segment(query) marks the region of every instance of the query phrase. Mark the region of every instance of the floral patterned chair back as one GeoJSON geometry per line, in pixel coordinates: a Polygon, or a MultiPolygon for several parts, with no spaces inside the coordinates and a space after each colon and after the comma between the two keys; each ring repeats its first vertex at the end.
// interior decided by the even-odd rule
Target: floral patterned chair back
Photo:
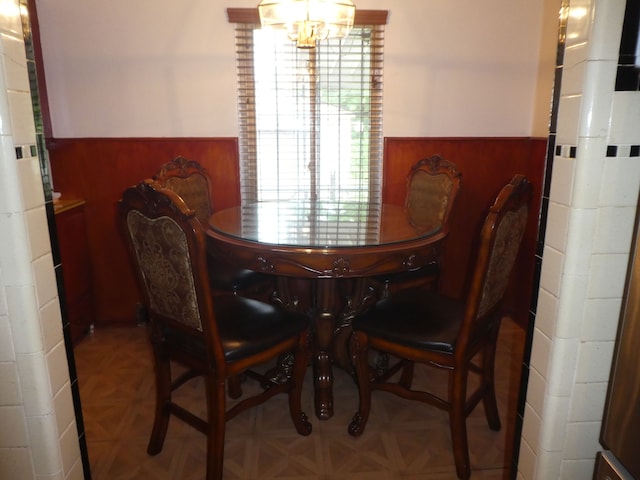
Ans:
{"type": "Polygon", "coordinates": [[[431,228],[447,224],[449,220],[457,196],[461,187],[461,174],[454,164],[437,155],[433,155],[418,162],[413,166],[407,177],[407,194],[405,204],[408,210],[412,223],[418,227],[431,228]]]}
{"type": "Polygon", "coordinates": [[[206,260],[206,246],[203,232],[193,210],[188,208],[182,198],[172,191],[149,179],[125,191],[119,206],[128,246],[132,255],[153,329],[152,335],[163,335],[169,332],[176,335],[167,335],[166,339],[176,342],[176,349],[197,343],[221,362],[223,356],[214,322],[201,320],[213,318],[213,309],[208,289],[202,286],[209,284],[206,260]]]}
{"type": "Polygon", "coordinates": [[[463,325],[459,336],[466,342],[473,342],[474,336],[482,336],[491,323],[500,320],[495,316],[501,314],[499,307],[507,289],[512,270],[517,258],[527,223],[531,190],[531,183],[523,175],[516,175],[508,184],[503,187],[489,211],[482,228],[477,258],[472,278],[463,325]]]}
{"type": "Polygon", "coordinates": [[[154,178],[159,184],[169,189],[178,194],[191,209],[195,210],[196,217],[204,226],[213,212],[211,196],[210,180],[207,172],[198,162],[179,156],[173,160],[161,166],[154,178]]]}

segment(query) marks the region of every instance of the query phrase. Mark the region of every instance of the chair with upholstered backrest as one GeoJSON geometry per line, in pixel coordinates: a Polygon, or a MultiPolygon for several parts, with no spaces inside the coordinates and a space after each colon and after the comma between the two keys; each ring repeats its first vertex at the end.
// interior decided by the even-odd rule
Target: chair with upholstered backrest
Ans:
{"type": "Polygon", "coordinates": [[[154,177],[159,184],[171,190],[179,195],[189,207],[195,211],[196,218],[205,226],[213,211],[210,180],[209,176],[205,169],[197,162],[179,156],[174,159],[162,165],[154,177]]]}
{"type": "MultiPolygon", "coordinates": [[[[195,211],[196,217],[205,227],[214,209],[211,193],[211,180],[206,170],[198,162],[179,156],[174,159],[162,165],[153,178],[161,185],[171,190],[179,195],[189,207],[195,211]]],[[[274,280],[272,276],[250,270],[236,268],[231,262],[222,255],[215,256],[209,255],[209,261],[215,265],[212,269],[211,280],[214,287],[223,292],[241,293],[247,295],[260,295],[265,291],[267,295],[274,290],[274,280]]]]}
{"type": "Polygon", "coordinates": [[[407,192],[405,204],[412,222],[417,227],[431,228],[435,225],[447,225],[461,186],[461,174],[454,164],[437,154],[419,161],[413,165],[407,177],[407,192]]]}
{"type": "Polygon", "coordinates": [[[194,213],[178,195],[149,179],[125,191],[119,203],[120,221],[142,290],[151,325],[150,337],[154,356],[156,384],[156,401],[155,418],[147,452],[153,456],[162,450],[170,416],[174,415],[207,435],[207,480],[222,479],[226,421],[280,393],[288,393],[290,414],[296,429],[302,436],[311,433],[311,426],[301,408],[301,390],[310,355],[309,345],[310,335],[308,318],[304,315],[285,311],[273,305],[236,295],[211,295],[206,257],[205,234],[194,213]],[[207,419],[202,419],[173,401],[172,392],[196,376],[204,377],[206,395],[207,419]],[[242,374],[258,381],[259,392],[228,406],[225,391],[227,380],[237,378],[242,374]],[[262,373],[266,361],[278,366],[278,358],[293,354],[294,359],[291,376],[283,381],[270,378],[262,373]],[[177,363],[185,372],[175,378],[171,373],[177,363]]]}
{"type": "Polygon", "coordinates": [[[356,436],[363,433],[370,413],[372,390],[380,390],[429,404],[448,412],[456,469],[459,478],[467,479],[470,475],[470,465],[466,426],[466,418],[478,403],[482,400],[489,427],[494,430],[500,430],[500,423],[494,387],[494,365],[497,339],[501,320],[505,314],[503,300],[513,266],[516,260],[527,222],[531,185],[522,175],[516,175],[499,193],[484,222],[480,235],[480,242],[471,279],[470,289],[463,301],[445,297],[432,290],[421,288],[406,289],[381,301],[353,321],[353,333],[350,346],[357,374],[360,398],[358,411],[349,426],[349,434],[356,436]],[[437,396],[433,391],[413,389],[412,384],[415,363],[448,371],[448,397],[437,396]],[[367,361],[369,348],[381,351],[399,361],[381,375],[373,372],[367,361]],[[479,386],[470,394],[466,393],[469,373],[480,374],[479,386]]]}
{"type": "MultiPolygon", "coordinates": [[[[435,155],[422,159],[413,165],[406,179],[407,191],[405,201],[405,206],[412,224],[419,229],[430,230],[438,226],[448,227],[452,211],[461,188],[461,174],[453,163],[443,158],[439,155],[435,155]]],[[[439,279],[442,268],[441,254],[432,263],[414,270],[378,277],[374,280],[384,285],[382,295],[387,296],[393,291],[424,284],[434,287],[439,279]]]]}

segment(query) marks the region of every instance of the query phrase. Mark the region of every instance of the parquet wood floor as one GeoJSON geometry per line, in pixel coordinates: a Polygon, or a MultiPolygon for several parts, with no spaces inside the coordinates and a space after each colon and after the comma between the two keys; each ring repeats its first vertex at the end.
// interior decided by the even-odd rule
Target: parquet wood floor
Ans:
{"type": "MultiPolygon", "coordinates": [[[[348,435],[347,426],[357,407],[357,387],[343,370],[335,369],[334,392],[334,417],[322,422],[313,415],[313,386],[310,368],[304,388],[303,405],[313,424],[313,433],[308,437],[299,436],[292,425],[285,396],[275,397],[262,406],[244,413],[228,422],[224,464],[226,480],[275,479],[304,480],[447,480],[456,478],[446,414],[432,407],[412,402],[381,392],[374,392],[371,417],[364,435],[356,439],[348,435]]],[[[76,346],[75,353],[88,448],[93,480],[202,480],[205,472],[205,436],[172,417],[163,451],[155,457],[147,456],[146,449],[153,418],[154,391],[152,359],[147,337],[147,326],[99,328],[76,346]]],[[[488,429],[481,404],[468,418],[472,478],[486,480],[508,479],[524,340],[524,330],[507,319],[502,325],[496,362],[497,396],[503,428],[499,433],[488,429]]],[[[179,400],[204,415],[203,383],[197,379],[183,387],[179,400]]],[[[416,382],[427,381],[439,388],[446,388],[445,377],[429,370],[416,368],[416,382]]]]}

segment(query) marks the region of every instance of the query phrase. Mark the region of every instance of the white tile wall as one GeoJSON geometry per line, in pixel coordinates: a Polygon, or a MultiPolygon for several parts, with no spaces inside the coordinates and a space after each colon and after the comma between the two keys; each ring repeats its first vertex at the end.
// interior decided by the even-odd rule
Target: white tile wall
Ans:
{"type": "Polygon", "coordinates": [[[561,274],[564,261],[564,255],[560,252],[547,246],[545,246],[543,254],[543,268],[541,273],[540,286],[554,296],[558,297],[560,292],[561,278],[561,274]]]}
{"type": "MultiPolygon", "coordinates": [[[[571,392],[571,388],[576,364],[578,360],[579,344],[578,339],[572,338],[563,338],[555,337],[551,343],[551,356],[548,363],[548,368],[546,392],[547,398],[551,396],[557,397],[562,396],[568,396],[571,392]],[[559,364],[563,368],[556,368],[559,364]]],[[[552,423],[546,418],[548,404],[545,399],[545,408],[542,413],[545,417],[545,422],[549,422],[549,425],[554,425],[554,429],[558,427],[557,424],[552,423]]],[[[559,412],[553,412],[553,415],[559,415],[559,412]]]]}
{"type": "Polygon", "coordinates": [[[523,480],[533,478],[535,478],[536,468],[536,461],[538,457],[537,453],[533,451],[531,447],[523,436],[521,443],[518,462],[518,471],[517,480],[523,480]]]}
{"type": "Polygon", "coordinates": [[[562,85],[563,91],[568,95],[574,95],[578,96],[582,90],[582,84],[584,79],[586,64],[586,51],[585,44],[579,44],[565,49],[562,85]]]}
{"type": "Polygon", "coordinates": [[[576,383],[574,390],[574,395],[575,399],[572,406],[569,417],[569,422],[599,422],[603,414],[601,407],[604,403],[607,389],[607,382],[592,382],[588,383],[576,383]]]}
{"type": "Polygon", "coordinates": [[[59,326],[62,325],[62,320],[60,308],[57,299],[55,299],[42,307],[40,311],[40,317],[42,332],[44,339],[44,345],[45,351],[49,351],[56,345],[63,342],[63,333],[59,326]]]}
{"type": "Polygon", "coordinates": [[[549,452],[560,451],[563,445],[567,426],[569,398],[566,396],[547,395],[545,399],[544,413],[545,417],[541,425],[539,449],[549,452]],[[545,428],[547,422],[555,424],[555,428],[545,428]]]}
{"type": "Polygon", "coordinates": [[[18,371],[16,363],[12,362],[0,362],[0,385],[2,385],[2,389],[0,389],[0,405],[18,405],[22,403],[21,389],[20,387],[18,371]]]}
{"type": "Polygon", "coordinates": [[[616,92],[613,99],[610,136],[610,140],[612,144],[638,144],[638,125],[640,125],[640,100],[637,92],[616,92]]]}
{"type": "MultiPolygon", "coordinates": [[[[579,137],[595,137],[606,138],[608,133],[612,100],[616,74],[617,60],[609,60],[605,61],[587,61],[583,86],[582,101],[578,131],[579,137]]],[[[588,157],[583,157],[584,162],[588,157]]]]}
{"type": "Polygon", "coordinates": [[[0,479],[77,480],[82,479],[82,468],[62,333],[62,324],[44,204],[44,196],[38,158],[29,156],[31,145],[35,145],[36,139],[18,0],[0,0],[0,144],[0,433],[0,479]],[[25,158],[17,159],[15,146],[23,147],[25,158]]]}
{"type": "Polygon", "coordinates": [[[640,145],[640,92],[614,92],[616,69],[625,0],[570,0],[563,73],[558,112],[556,143],[563,153],[554,158],[549,211],[531,361],[531,369],[521,444],[518,479],[534,480],[591,478],[597,451],[602,449],[598,441],[629,253],[629,247],[640,185],[640,158],[629,156],[629,145],[640,145]],[[611,145],[618,146],[618,156],[607,158],[607,148],[611,145]],[[568,158],[567,149],[576,145],[576,158],[568,158]]]}
{"type": "Polygon", "coordinates": [[[5,315],[0,317],[0,362],[15,362],[16,358],[15,353],[13,342],[13,338],[10,327],[9,322],[9,317],[5,315]]]}
{"type": "Polygon", "coordinates": [[[589,5],[594,11],[594,18],[589,45],[589,59],[594,60],[617,60],[619,47],[620,33],[622,29],[622,24],[624,16],[625,1],[615,0],[600,0],[596,2],[589,1],[589,5]]]}
{"type": "Polygon", "coordinates": [[[59,435],[54,414],[38,416],[31,416],[27,417],[28,428],[30,436],[29,440],[33,453],[33,458],[36,475],[46,475],[57,474],[62,471],[62,460],[60,448],[53,448],[51,447],[59,445],[59,435]]]}
{"type": "Polygon", "coordinates": [[[557,477],[539,477],[542,478],[576,479],[591,479],[593,472],[594,462],[591,460],[584,459],[586,460],[563,460],[561,464],[561,470],[557,477]]]}
{"type": "MultiPolygon", "coordinates": [[[[550,198],[553,203],[558,203],[567,206],[571,205],[573,194],[575,160],[562,156],[555,156],[553,163],[552,178],[551,183],[550,198]]],[[[566,143],[570,145],[571,143],[566,143]]]]}
{"type": "Polygon", "coordinates": [[[557,317],[558,307],[558,298],[544,289],[540,289],[539,293],[536,318],[535,323],[537,329],[547,338],[552,338],[555,331],[555,322],[557,317]]]}
{"type": "Polygon", "coordinates": [[[8,296],[9,312],[9,317],[14,320],[11,323],[14,341],[14,347],[17,354],[31,354],[35,353],[40,354],[43,350],[42,334],[39,323],[39,312],[37,306],[36,294],[33,285],[26,285],[24,286],[7,286],[5,290],[8,296]],[[17,322],[15,319],[21,319],[17,322]]]}
{"type": "Polygon", "coordinates": [[[3,478],[11,479],[30,478],[27,473],[33,470],[31,459],[30,450],[26,447],[19,448],[0,448],[0,472],[3,476],[3,478]]]}
{"type": "Polygon", "coordinates": [[[618,206],[616,207],[603,207],[599,209],[596,228],[596,234],[593,247],[594,253],[625,253],[629,251],[629,245],[631,241],[636,210],[636,206],[623,207],[625,206],[618,206]]]}
{"type": "Polygon", "coordinates": [[[0,438],[0,450],[4,448],[9,448],[24,447],[29,445],[29,439],[27,432],[26,417],[23,406],[19,405],[8,405],[0,407],[0,431],[4,432],[0,438]]]}
{"type": "Polygon", "coordinates": [[[591,269],[587,294],[588,298],[621,298],[624,289],[625,275],[628,262],[628,254],[598,254],[594,253],[591,260],[591,269]]]}
{"type": "MultiPolygon", "coordinates": [[[[581,161],[581,166],[575,173],[574,183],[575,187],[575,192],[572,200],[574,208],[597,209],[599,205],[598,200],[601,187],[601,178],[603,174],[604,162],[600,161],[581,161]]],[[[607,143],[606,139],[595,137],[580,137],[578,147],[581,153],[581,158],[591,159],[589,158],[600,159],[605,158],[607,147],[607,143]]]]}
{"type": "Polygon", "coordinates": [[[616,336],[618,321],[618,317],[621,305],[621,299],[617,298],[609,299],[587,299],[585,307],[585,315],[581,327],[581,332],[580,336],[583,341],[601,341],[614,340],[616,336]]]}
{"type": "MultiPolygon", "coordinates": [[[[605,167],[603,173],[603,187],[600,193],[600,201],[603,206],[635,206],[638,198],[638,190],[640,170],[640,162],[635,158],[614,157],[605,159],[605,167]],[[612,186],[613,184],[617,188],[607,188],[604,186],[612,186]]],[[[636,127],[640,124],[637,122],[636,127]]]]}
{"type": "Polygon", "coordinates": [[[543,409],[544,401],[544,390],[546,379],[535,369],[531,369],[529,375],[528,386],[531,393],[528,397],[528,405],[538,414],[538,418],[543,409]]]}
{"type": "Polygon", "coordinates": [[[596,209],[572,208],[569,214],[569,228],[563,273],[564,277],[561,281],[562,289],[561,295],[565,295],[565,285],[572,283],[572,279],[566,277],[572,277],[589,274],[590,258],[592,247],[597,213],[596,209]]]}
{"type": "Polygon", "coordinates": [[[45,208],[43,207],[38,207],[25,212],[25,219],[30,248],[31,258],[34,259],[38,258],[50,253],[50,244],[48,227],[45,208]]]}
{"type": "Polygon", "coordinates": [[[535,454],[539,446],[540,438],[540,433],[541,419],[539,414],[529,404],[525,408],[525,413],[522,431],[522,441],[527,443],[527,444],[535,454]]]}
{"type": "Polygon", "coordinates": [[[44,356],[38,352],[34,354],[17,354],[17,364],[21,379],[21,388],[23,395],[24,408],[27,415],[47,415],[52,413],[53,407],[51,391],[48,387],[48,371],[44,356]]]}
{"type": "Polygon", "coordinates": [[[543,334],[540,330],[536,328],[536,331],[533,339],[531,357],[531,368],[537,371],[543,378],[548,379],[549,363],[552,345],[551,338],[543,334]]]}
{"type": "Polygon", "coordinates": [[[585,286],[588,281],[588,276],[579,274],[577,275],[567,274],[563,278],[563,284],[561,292],[562,301],[558,301],[557,318],[563,318],[568,320],[556,323],[555,337],[563,339],[575,339],[580,329],[580,319],[584,313],[586,290],[585,286]]]}
{"type": "Polygon", "coordinates": [[[566,244],[568,235],[569,219],[570,209],[566,206],[555,202],[550,204],[547,220],[548,232],[546,236],[546,245],[561,252],[566,251],[566,244]]]}
{"type": "MultiPolygon", "coordinates": [[[[581,111],[581,95],[572,95],[563,97],[559,107],[558,118],[564,118],[562,122],[558,124],[557,135],[557,143],[564,145],[576,145],[577,141],[579,122],[581,111]]],[[[555,160],[552,184],[556,183],[555,176],[555,160]]]]}
{"type": "MultiPolygon", "coordinates": [[[[541,449],[538,456],[539,460],[538,465],[537,478],[552,479],[564,478],[560,475],[561,462],[560,464],[561,457],[560,452],[554,451],[548,451],[541,449]]],[[[570,479],[575,477],[566,477],[570,479]]],[[[533,478],[532,476],[525,478],[533,478]]]]}

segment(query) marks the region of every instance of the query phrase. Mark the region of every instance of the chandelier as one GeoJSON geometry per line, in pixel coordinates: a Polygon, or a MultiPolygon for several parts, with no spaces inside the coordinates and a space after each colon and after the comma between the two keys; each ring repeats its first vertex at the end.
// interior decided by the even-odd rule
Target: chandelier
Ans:
{"type": "Polygon", "coordinates": [[[346,37],[353,26],[355,7],[353,3],[349,0],[262,0],[258,6],[259,13],[262,26],[285,30],[288,38],[296,42],[297,48],[314,48],[317,41],[329,38],[339,38],[346,37]]]}

